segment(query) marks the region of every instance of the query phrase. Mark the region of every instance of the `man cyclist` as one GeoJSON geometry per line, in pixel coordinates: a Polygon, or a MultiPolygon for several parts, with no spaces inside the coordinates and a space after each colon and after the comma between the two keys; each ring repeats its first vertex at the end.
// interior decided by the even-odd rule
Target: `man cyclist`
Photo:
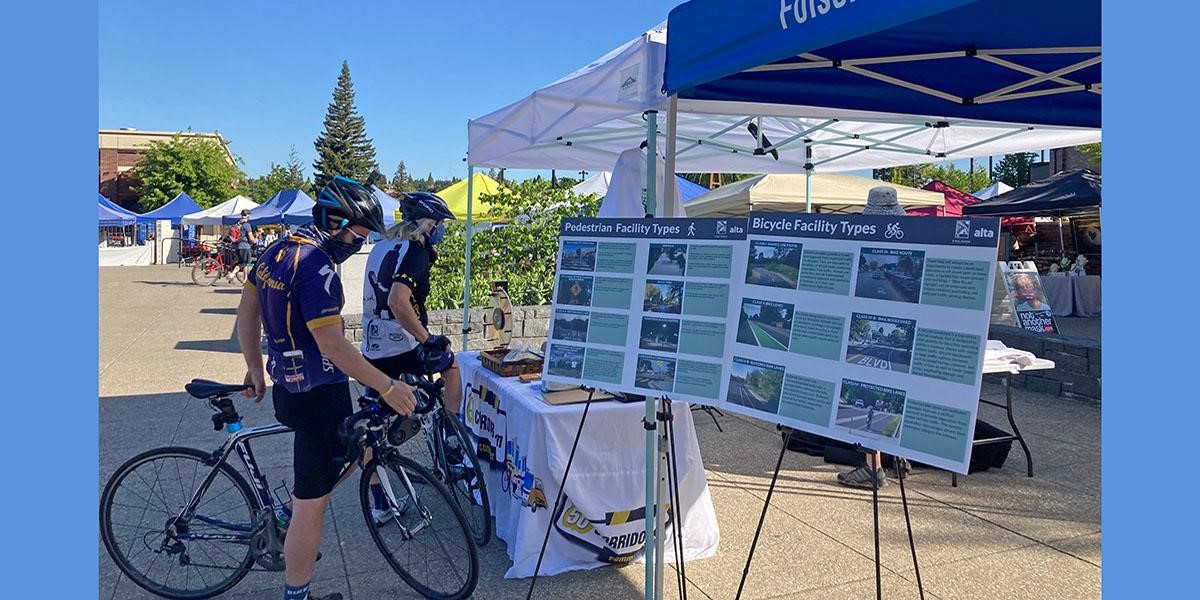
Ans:
{"type": "MultiPolygon", "coordinates": [[[[337,176],[320,191],[312,211],[314,221],[271,245],[248,277],[237,312],[237,334],[248,370],[244,382],[254,388],[243,393],[261,402],[265,393],[265,378],[260,336],[265,328],[267,339],[267,370],[273,382],[273,400],[277,419],[294,430],[294,487],[290,521],[284,545],[286,600],[319,600],[308,592],[322,535],[324,514],[341,469],[335,461],[346,454],[337,432],[338,425],[352,413],[348,375],[381,392],[382,400],[400,415],[410,414],[416,404],[412,388],[391,378],[368,363],[344,336],[341,312],[344,301],[341,281],[334,269],[361,248],[369,233],[383,231],[382,210],[370,191],[351,179],[337,176]]],[[[336,593],[322,599],[339,600],[343,597],[336,593]]]]}
{"type": "Polygon", "coordinates": [[[233,227],[238,234],[234,236],[237,261],[237,265],[230,273],[228,277],[231,282],[236,273],[245,271],[246,267],[250,262],[252,249],[258,242],[258,236],[250,223],[250,213],[249,209],[243,209],[240,214],[240,221],[233,227]]]}

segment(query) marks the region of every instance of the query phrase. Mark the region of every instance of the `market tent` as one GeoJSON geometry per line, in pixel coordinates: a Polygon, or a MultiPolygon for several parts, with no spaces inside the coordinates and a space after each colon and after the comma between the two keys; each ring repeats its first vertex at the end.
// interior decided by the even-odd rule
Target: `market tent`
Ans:
{"type": "MultiPolygon", "coordinates": [[[[596,174],[571,188],[572,192],[579,196],[593,194],[602,198],[607,192],[611,179],[611,172],[604,171],[596,174]]],[[[677,174],[676,181],[682,201],[686,202],[709,191],[706,187],[697,184],[677,174]]]]}
{"type": "MultiPolygon", "coordinates": [[[[675,172],[771,173],[804,171],[807,164],[817,171],[843,171],[932,162],[1094,142],[1100,140],[1100,130],[952,118],[941,111],[864,112],[835,107],[761,105],[679,97],[675,172]]],[[[665,126],[668,99],[660,93],[666,59],[667,29],[664,23],[582,68],[520,100],[468,122],[469,164],[474,167],[549,168],[596,171],[610,171],[620,153],[646,140],[645,111],[657,111],[660,132],[665,126]]],[[[711,27],[740,22],[746,10],[741,3],[731,2],[732,16],[711,21],[711,27]]],[[[657,152],[665,151],[665,136],[659,136],[657,152]]]]}
{"type": "Polygon", "coordinates": [[[307,224],[313,222],[313,207],[316,202],[301,190],[287,190],[296,192],[291,198],[290,202],[283,211],[281,215],[281,219],[284,224],[295,226],[307,224]]]}
{"type": "Polygon", "coordinates": [[[136,216],[121,213],[101,203],[98,207],[99,213],[99,218],[98,227],[122,227],[132,225],[137,222],[136,216]]]}
{"type": "Polygon", "coordinates": [[[669,16],[671,34],[666,56],[665,90],[683,99],[766,105],[784,114],[807,114],[813,108],[930,116],[951,119],[1092,128],[1101,126],[1101,0],[911,0],[906,2],[794,3],[749,10],[736,0],[692,0],[673,9],[669,16]],[[1020,26],[1001,26],[1020,18],[1020,26]]]}
{"type": "Polygon", "coordinates": [[[161,220],[169,220],[172,225],[180,225],[182,217],[202,210],[200,206],[185,193],[181,193],[164,205],[154,210],[137,216],[138,221],[144,223],[153,222],[161,220]]]}
{"type": "Polygon", "coordinates": [[[205,210],[183,216],[180,222],[184,225],[199,225],[214,226],[221,225],[224,216],[233,216],[240,218],[241,210],[251,210],[260,205],[246,196],[238,195],[227,201],[205,210]]]}
{"type": "Polygon", "coordinates": [[[98,200],[99,204],[119,214],[127,216],[131,216],[136,218],[140,214],[129,210],[113,202],[101,194],[98,194],[98,200]]]}
{"type": "MultiPolygon", "coordinates": [[[[285,223],[284,213],[293,213],[298,214],[307,212],[308,217],[304,222],[311,221],[311,208],[315,203],[306,193],[298,189],[292,189],[279,191],[264,203],[251,210],[250,217],[250,223],[255,226],[285,223]]],[[[227,225],[231,225],[239,221],[241,215],[235,214],[222,216],[221,223],[227,225]]]]}
{"type": "Polygon", "coordinates": [[[980,200],[986,200],[1015,189],[1000,181],[994,183],[971,195],[980,200]]]}
{"type": "Polygon", "coordinates": [[[371,185],[370,188],[374,196],[381,206],[384,224],[387,227],[391,227],[399,218],[400,204],[399,200],[389,195],[376,186],[371,185]]]}
{"type": "Polygon", "coordinates": [[[944,198],[944,204],[939,207],[916,207],[905,210],[909,215],[918,216],[961,216],[963,212],[963,207],[981,201],[974,196],[961,191],[939,180],[933,180],[920,189],[941,193],[944,198]]]}
{"type": "MultiPolygon", "coordinates": [[[[486,220],[489,216],[492,208],[488,203],[479,200],[480,196],[498,193],[502,186],[499,182],[482,173],[474,173],[471,184],[473,188],[472,193],[475,199],[472,208],[472,216],[486,220]]],[[[468,190],[468,180],[463,180],[453,184],[437,193],[447,204],[457,219],[462,220],[467,218],[468,206],[467,196],[468,190]]]]}
{"type": "Polygon", "coordinates": [[[751,210],[768,211],[795,211],[803,209],[806,203],[806,186],[810,184],[811,203],[817,212],[858,213],[866,203],[868,192],[872,187],[883,185],[896,189],[899,203],[904,208],[941,206],[944,201],[942,194],[850,175],[834,173],[820,173],[809,176],[804,174],[765,174],[724,185],[684,203],[688,217],[709,216],[747,216],[751,210]],[[805,180],[811,176],[811,183],[805,180]]]}
{"type": "Polygon", "coordinates": [[[1060,172],[1048,178],[1017,188],[988,200],[966,207],[963,213],[969,215],[1055,215],[1060,216],[1081,212],[1101,205],[1101,176],[1088,169],[1080,169],[1060,172]]]}

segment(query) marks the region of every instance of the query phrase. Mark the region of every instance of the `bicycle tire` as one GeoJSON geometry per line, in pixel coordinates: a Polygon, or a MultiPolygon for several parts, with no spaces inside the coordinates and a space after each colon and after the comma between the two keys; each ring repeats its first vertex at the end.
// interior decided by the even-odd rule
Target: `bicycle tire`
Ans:
{"type": "MultiPolygon", "coordinates": [[[[477,456],[473,439],[458,416],[443,408],[441,415],[443,420],[450,423],[451,427],[467,457],[475,474],[473,481],[457,478],[447,484],[455,501],[460,503],[461,508],[473,533],[476,544],[482,548],[491,540],[491,514],[483,464],[477,456]]],[[[443,465],[443,472],[450,474],[449,465],[443,465]]]]}
{"type": "Polygon", "coordinates": [[[219,277],[221,269],[216,263],[216,259],[210,257],[206,257],[196,262],[192,268],[191,276],[192,280],[196,285],[203,286],[212,286],[219,277]]]}
{"type": "MultiPolygon", "coordinates": [[[[470,529],[461,510],[447,489],[426,469],[414,461],[394,451],[385,456],[377,457],[370,462],[360,478],[360,501],[367,527],[374,542],[388,564],[410,587],[425,597],[441,600],[461,600],[472,595],[478,582],[479,572],[478,552],[470,529]],[[449,579],[435,576],[428,582],[420,581],[391,549],[383,536],[387,532],[399,532],[399,524],[392,522],[377,526],[372,515],[373,505],[369,488],[371,476],[381,466],[395,474],[402,468],[412,483],[417,495],[415,504],[398,477],[389,477],[393,491],[402,505],[407,501],[407,509],[397,518],[411,526],[424,519],[420,513],[431,513],[437,510],[420,530],[416,531],[411,540],[402,540],[407,543],[439,533],[432,521],[453,517],[454,525],[443,526],[445,533],[461,540],[460,545],[468,555],[466,575],[456,590],[436,590],[431,587],[449,579]]],[[[410,556],[427,564],[434,555],[428,546],[400,548],[403,555],[410,556]]],[[[449,570],[457,574],[460,563],[453,557],[447,557],[449,570]]],[[[445,545],[439,538],[436,545],[445,557],[445,545]]]]}
{"type": "MultiPolygon", "coordinates": [[[[192,473],[196,487],[188,491],[182,484],[182,475],[177,461],[175,470],[180,476],[181,496],[193,494],[211,467],[207,463],[211,458],[211,454],[197,449],[185,447],[161,447],[144,452],[128,460],[117,469],[106,484],[100,500],[100,528],[102,540],[109,555],[120,570],[138,586],[161,597],[192,600],[210,598],[227,591],[243,579],[253,566],[253,556],[249,542],[235,545],[244,549],[245,555],[240,558],[223,550],[236,564],[228,566],[229,574],[214,585],[209,585],[202,574],[196,574],[205,587],[198,590],[187,590],[171,587],[169,582],[175,559],[168,555],[166,582],[155,581],[149,573],[142,573],[130,561],[150,547],[149,541],[155,530],[150,528],[142,537],[143,550],[130,554],[123,550],[114,530],[114,525],[129,528],[136,527],[125,523],[114,523],[113,512],[122,483],[141,466],[161,458],[179,458],[197,461],[198,465],[192,473]]],[[[240,474],[228,463],[222,463],[216,467],[219,474],[227,477],[231,486],[238,491],[246,505],[248,517],[247,525],[251,525],[256,505],[251,488],[240,474]]],[[[171,509],[164,495],[155,498],[151,484],[149,496],[155,500],[162,500],[164,508],[171,509]]],[[[153,502],[143,497],[146,503],[139,521],[143,521],[153,502]]],[[[213,555],[197,542],[197,546],[206,555],[203,559],[214,560],[213,555]]],[[[208,496],[209,500],[228,495],[228,489],[214,496],[208,496]]],[[[152,571],[160,559],[154,558],[148,571],[152,571]]],[[[190,575],[184,575],[185,586],[191,579],[190,575]]],[[[137,542],[136,534],[130,541],[137,542]]],[[[171,512],[159,510],[165,515],[171,512]]],[[[154,553],[158,558],[164,554],[154,553]]],[[[162,525],[165,536],[165,521],[162,525]]]]}

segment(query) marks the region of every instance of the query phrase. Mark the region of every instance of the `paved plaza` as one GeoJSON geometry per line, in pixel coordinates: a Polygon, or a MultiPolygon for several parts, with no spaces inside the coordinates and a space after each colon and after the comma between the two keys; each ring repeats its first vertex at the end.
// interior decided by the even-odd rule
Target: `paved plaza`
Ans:
{"type": "MultiPolygon", "coordinates": [[[[1101,516],[1100,406],[1018,390],[1015,401],[1016,419],[1032,449],[1036,477],[1026,478],[1024,455],[1015,443],[1003,469],[961,477],[955,488],[948,473],[919,468],[906,485],[926,599],[1081,599],[1101,596],[1101,516]]],[[[207,407],[183,393],[183,385],[196,376],[231,383],[240,382],[245,372],[233,327],[240,289],[232,285],[203,288],[192,285],[188,270],[170,266],[99,268],[99,488],[122,462],[142,450],[169,444],[214,449],[226,434],[212,431],[207,407]]],[[[839,468],[816,457],[790,452],[786,456],[743,598],[864,599],[875,597],[870,492],[843,488],[834,479],[839,468]]],[[[707,415],[697,413],[694,421],[722,536],[716,556],[686,564],[689,597],[695,599],[733,599],[781,443],[771,424],[730,415],[720,418],[721,433],[707,415]]],[[[362,521],[355,486],[343,486],[335,491],[313,589],[317,594],[340,590],[348,599],[416,598],[382,560],[362,521]]],[[[919,598],[897,486],[894,481],[881,491],[881,530],[884,596],[893,599],[919,598]]],[[[645,570],[638,564],[540,578],[534,597],[614,600],[641,597],[645,570]]],[[[483,599],[524,598],[530,581],[502,578],[509,564],[503,541],[494,538],[480,553],[482,571],[475,597],[483,599]]],[[[256,442],[255,452],[273,488],[291,477],[289,437],[256,442]]],[[[100,597],[105,599],[152,598],[120,574],[97,539],[100,556],[100,597]]],[[[282,574],[253,572],[224,598],[280,598],[282,574]]],[[[269,397],[261,406],[248,402],[239,407],[248,425],[272,422],[269,397]]],[[[983,406],[980,417],[1007,430],[1008,426],[1002,410],[983,406]]],[[[678,598],[675,571],[667,568],[667,597],[678,598]]],[[[1002,401],[1003,387],[985,382],[984,396],[1002,401]]]]}

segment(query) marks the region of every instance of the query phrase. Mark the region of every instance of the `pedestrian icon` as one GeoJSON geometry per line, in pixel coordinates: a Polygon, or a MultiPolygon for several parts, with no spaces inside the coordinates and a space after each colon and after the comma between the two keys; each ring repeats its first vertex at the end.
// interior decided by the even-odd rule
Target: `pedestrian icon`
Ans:
{"type": "Polygon", "coordinates": [[[694,237],[696,232],[694,222],[689,224],[688,231],[688,236],[690,237],[694,237]]]}

